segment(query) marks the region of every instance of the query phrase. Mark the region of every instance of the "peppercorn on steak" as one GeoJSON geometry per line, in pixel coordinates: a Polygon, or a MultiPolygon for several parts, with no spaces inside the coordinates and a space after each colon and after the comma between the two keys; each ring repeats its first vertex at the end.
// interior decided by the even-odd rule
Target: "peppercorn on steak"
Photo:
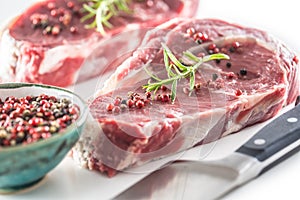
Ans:
{"type": "Polygon", "coordinates": [[[110,64],[110,68],[106,67],[112,62],[119,63],[114,59],[118,56],[120,60],[122,55],[124,59],[128,53],[134,50],[141,41],[145,33],[147,28],[155,26],[175,17],[180,16],[190,17],[194,15],[197,9],[198,0],[189,0],[185,1],[179,0],[132,0],[104,1],[82,0],[46,0],[44,1],[39,1],[31,6],[23,13],[11,21],[2,32],[0,39],[0,82],[24,82],[41,83],[58,86],[66,87],[106,72],[111,72],[115,69],[110,64]],[[95,67],[94,63],[103,63],[95,67]],[[100,9],[104,9],[102,13],[100,9]]]}
{"type": "Polygon", "coordinates": [[[127,59],[121,64],[90,103],[89,107],[95,122],[90,122],[79,142],[73,149],[73,156],[76,161],[92,170],[98,170],[112,176],[118,171],[122,171],[131,166],[138,165],[177,152],[187,149],[195,145],[215,141],[224,136],[238,131],[247,126],[264,121],[272,117],[284,106],[294,101],[299,92],[299,64],[298,57],[281,42],[264,31],[245,27],[219,20],[209,19],[173,19],[146,34],[140,47],[127,59]]]}

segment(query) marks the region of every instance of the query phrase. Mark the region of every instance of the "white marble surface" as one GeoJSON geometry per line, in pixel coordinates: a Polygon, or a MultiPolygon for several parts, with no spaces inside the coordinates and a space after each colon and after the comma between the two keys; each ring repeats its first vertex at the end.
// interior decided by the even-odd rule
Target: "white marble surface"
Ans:
{"type": "MultiPolygon", "coordinates": [[[[200,5],[198,17],[205,18],[218,18],[233,22],[266,30],[282,40],[299,54],[300,50],[300,32],[299,25],[300,13],[299,11],[300,5],[299,1],[293,0],[278,1],[264,0],[250,0],[246,1],[236,0],[200,0],[200,5]]],[[[241,187],[224,197],[225,200],[254,199],[270,199],[274,200],[281,199],[300,199],[299,183],[300,177],[300,152],[260,177],[241,187]]],[[[79,180],[88,180],[98,178],[93,174],[89,173],[75,167],[71,161],[67,159],[48,176],[40,189],[33,192],[15,195],[3,196],[0,195],[0,200],[49,199],[102,199],[105,195],[97,193],[97,187],[101,188],[101,185],[94,185],[98,181],[91,181],[94,184],[81,182],[82,186],[86,185],[96,188],[88,190],[82,189],[80,185],[76,185],[79,180]],[[77,194],[75,197],[69,196],[73,193],[77,194]],[[85,174],[87,178],[82,178],[85,174]]],[[[0,2],[0,23],[3,23],[26,7],[35,0],[10,0],[0,2]]],[[[106,183],[111,184],[111,180],[106,183]]]]}

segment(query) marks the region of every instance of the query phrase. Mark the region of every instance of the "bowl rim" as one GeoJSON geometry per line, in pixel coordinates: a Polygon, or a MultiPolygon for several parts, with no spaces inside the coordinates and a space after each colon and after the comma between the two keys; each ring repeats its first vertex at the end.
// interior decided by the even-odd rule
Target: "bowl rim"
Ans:
{"type": "Polygon", "coordinates": [[[71,95],[76,97],[82,105],[81,106],[80,114],[78,119],[61,132],[49,138],[40,140],[35,142],[23,145],[24,144],[16,145],[17,146],[0,147],[0,154],[2,153],[21,150],[24,150],[24,148],[34,148],[45,145],[45,144],[50,143],[56,140],[62,136],[74,132],[71,130],[74,130],[80,126],[84,125],[85,122],[87,118],[88,112],[88,108],[86,103],[80,96],[73,92],[64,88],[48,85],[43,84],[27,83],[18,83],[12,82],[14,83],[0,83],[0,90],[5,89],[16,89],[24,87],[33,87],[50,89],[57,90],[71,94],[71,95]]]}

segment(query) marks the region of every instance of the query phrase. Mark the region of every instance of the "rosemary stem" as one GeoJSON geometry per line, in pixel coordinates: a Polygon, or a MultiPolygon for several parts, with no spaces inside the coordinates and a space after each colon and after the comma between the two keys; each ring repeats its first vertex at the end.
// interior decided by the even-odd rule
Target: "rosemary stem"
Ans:
{"type": "Polygon", "coordinates": [[[166,70],[168,75],[168,79],[162,79],[158,77],[150,72],[145,68],[145,70],[156,82],[152,83],[150,82],[142,87],[149,92],[154,91],[154,93],[163,85],[172,84],[171,93],[171,99],[174,103],[176,96],[177,84],[180,79],[185,78],[189,78],[189,86],[191,93],[194,88],[196,78],[195,77],[196,72],[200,66],[204,63],[212,60],[223,59],[230,59],[228,55],[220,53],[209,55],[202,58],[196,56],[189,51],[182,53],[189,59],[196,63],[188,66],[181,63],[175,56],[168,47],[164,44],[162,44],[164,56],[164,61],[166,70]],[[169,63],[171,59],[172,63],[169,63]]]}

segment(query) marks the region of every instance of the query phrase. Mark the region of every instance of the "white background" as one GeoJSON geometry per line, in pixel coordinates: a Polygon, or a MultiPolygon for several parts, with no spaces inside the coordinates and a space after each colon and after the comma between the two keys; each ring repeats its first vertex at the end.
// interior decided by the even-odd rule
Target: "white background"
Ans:
{"type": "MultiPolygon", "coordinates": [[[[292,49],[294,49],[299,55],[300,49],[300,30],[299,26],[300,12],[300,5],[299,1],[293,0],[279,0],[275,1],[267,0],[249,0],[245,1],[239,0],[200,0],[200,5],[198,13],[198,17],[205,18],[218,18],[247,26],[250,26],[266,30],[282,40],[292,49]]],[[[270,199],[274,200],[279,199],[300,199],[300,152],[294,156],[265,174],[233,192],[224,198],[225,199],[270,199]]],[[[3,23],[13,16],[17,14],[34,0],[1,0],[0,5],[0,23],[3,23]]],[[[32,197],[19,195],[17,196],[12,195],[8,196],[0,196],[0,199],[7,199],[11,200],[20,199],[32,199],[32,197]]],[[[97,197],[93,197],[89,199],[94,199],[97,197]]]]}

